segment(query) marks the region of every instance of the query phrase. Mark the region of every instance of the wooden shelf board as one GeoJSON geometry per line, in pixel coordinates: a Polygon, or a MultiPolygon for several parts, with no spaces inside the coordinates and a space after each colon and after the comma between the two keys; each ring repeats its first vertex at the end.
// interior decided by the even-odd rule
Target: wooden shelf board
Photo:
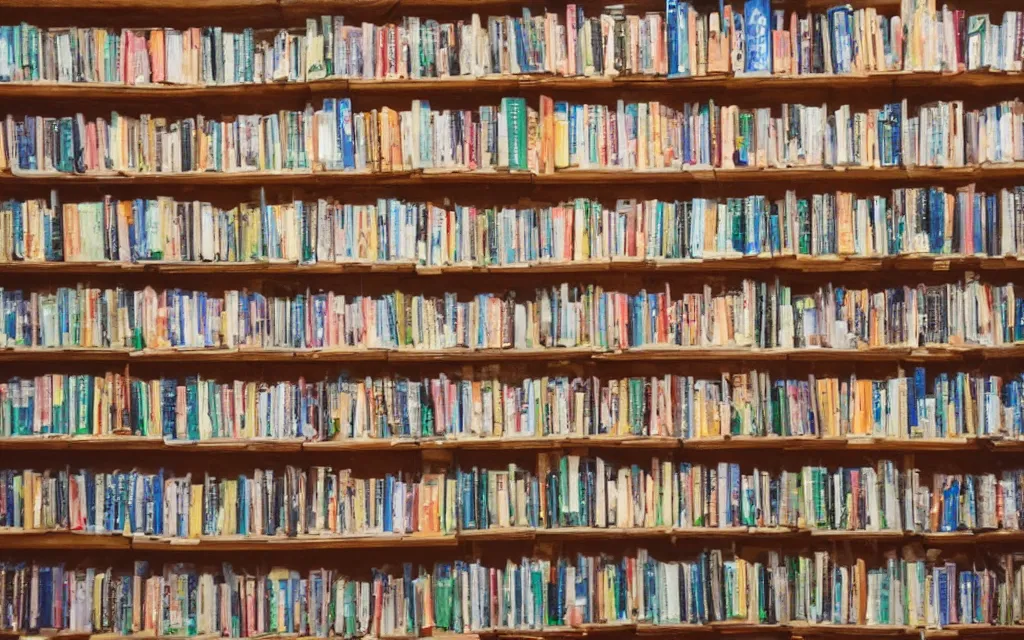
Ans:
{"type": "Polygon", "coordinates": [[[129,352],[130,361],[163,363],[174,362],[199,363],[244,362],[268,362],[272,363],[293,362],[385,362],[388,358],[387,350],[363,348],[307,350],[268,349],[240,348],[236,349],[216,349],[146,350],[129,352]]]}
{"type": "Polygon", "coordinates": [[[458,361],[469,362],[482,361],[486,362],[501,361],[541,361],[582,360],[591,359],[597,353],[596,349],[589,347],[557,347],[553,348],[517,349],[401,349],[386,352],[388,361],[404,363],[437,362],[448,362],[454,356],[458,361]]]}
{"type": "Polygon", "coordinates": [[[7,550],[23,550],[62,549],[69,548],[77,550],[126,550],[131,549],[131,540],[125,536],[114,534],[99,534],[77,533],[62,531],[24,531],[0,528],[0,549],[7,550]]]}
{"type": "Polygon", "coordinates": [[[564,187],[602,185],[666,185],[692,183],[751,184],[791,184],[802,181],[825,181],[849,183],[862,183],[902,181],[961,182],[1024,177],[1024,166],[1016,164],[958,168],[860,168],[708,169],[649,171],[585,170],[571,169],[549,174],[497,171],[429,172],[416,171],[383,173],[330,171],[302,172],[249,172],[227,173],[202,172],[174,174],[145,173],[77,174],[30,172],[0,173],[0,185],[44,185],[58,188],[63,185],[81,185],[100,186],[122,184],[161,187],[187,186],[194,187],[322,186],[327,187],[360,186],[394,187],[409,186],[513,186],[564,187]]]}
{"type": "Polygon", "coordinates": [[[259,536],[203,537],[199,539],[175,539],[171,538],[153,539],[140,536],[132,539],[131,546],[132,550],[221,551],[251,551],[272,552],[279,549],[298,551],[383,548],[448,547],[455,546],[459,543],[455,536],[422,534],[408,535],[388,535],[344,536],[311,536],[293,537],[259,536]]]}
{"type": "Polygon", "coordinates": [[[916,541],[935,546],[974,544],[1019,543],[1024,535],[1019,531],[957,532],[952,534],[912,533],[897,531],[826,531],[765,527],[728,526],[685,528],[660,527],[650,528],[614,528],[560,527],[545,529],[514,527],[461,531],[454,534],[376,534],[341,536],[330,535],[274,536],[205,536],[198,538],[155,537],[142,535],[92,534],[82,532],[0,529],[0,548],[21,550],[67,548],[81,550],[168,550],[185,553],[215,551],[258,551],[262,552],[391,548],[452,547],[465,543],[482,542],[495,543],[574,541],[651,540],[678,541],[683,540],[720,541],[801,541],[802,545],[813,541],[865,541],[898,544],[916,541]]]}
{"type": "Polygon", "coordinates": [[[884,258],[836,257],[752,256],[740,257],[675,260],[610,260],[570,262],[544,262],[520,265],[479,266],[475,265],[432,266],[416,265],[407,262],[353,263],[324,263],[306,264],[275,262],[157,262],[135,263],[105,262],[0,262],[0,274],[23,275],[78,275],[99,276],[118,275],[127,273],[217,275],[236,275],[249,277],[366,274],[415,274],[423,276],[500,275],[525,276],[551,274],[665,272],[702,274],[770,270],[803,273],[883,273],[894,269],[910,272],[939,272],[973,270],[995,272],[1024,270],[1024,260],[1013,257],[947,256],[936,257],[898,256],[884,258]]]}
{"type": "MultiPolygon", "coordinates": [[[[223,85],[126,84],[28,82],[0,83],[0,99],[109,101],[124,104],[132,101],[277,98],[289,98],[311,101],[334,95],[426,98],[448,95],[452,92],[480,94],[515,94],[521,92],[642,92],[680,90],[698,90],[780,92],[799,90],[850,91],[878,91],[940,87],[945,91],[994,88],[1018,88],[1024,85],[1024,74],[982,71],[951,74],[920,72],[886,72],[856,75],[823,75],[750,77],[721,74],[683,78],[669,78],[661,76],[564,77],[541,74],[518,76],[457,77],[422,79],[391,79],[377,80],[334,78],[304,82],[223,85]]],[[[479,0],[467,4],[467,12],[479,10],[479,0]]],[[[100,0],[104,2],[120,2],[135,7],[133,0],[100,0]]],[[[431,0],[432,7],[437,7],[438,0],[431,0]]],[[[246,0],[235,0],[240,5],[246,0]]]]}
{"type": "Polygon", "coordinates": [[[248,440],[215,439],[200,441],[165,441],[161,438],[133,436],[15,436],[0,439],[0,451],[54,451],[61,450],[84,451],[100,450],[113,451],[158,451],[172,454],[202,451],[256,452],[267,453],[293,453],[301,451],[348,451],[491,450],[512,451],[519,450],[612,449],[729,451],[742,450],[801,452],[835,451],[882,452],[1017,452],[1024,449],[1024,441],[1003,442],[980,438],[914,439],[783,437],[778,436],[683,439],[661,436],[534,437],[433,439],[344,439],[328,441],[304,442],[294,439],[274,440],[270,439],[248,440]]]}

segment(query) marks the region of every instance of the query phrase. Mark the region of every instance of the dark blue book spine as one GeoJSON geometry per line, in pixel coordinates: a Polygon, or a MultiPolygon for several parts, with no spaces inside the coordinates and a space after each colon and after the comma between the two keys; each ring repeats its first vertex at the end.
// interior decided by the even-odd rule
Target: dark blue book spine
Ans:
{"type": "Polygon", "coordinates": [[[674,77],[680,74],[678,46],[679,48],[678,0],[666,0],[667,43],[668,67],[668,77],[674,77]]]}

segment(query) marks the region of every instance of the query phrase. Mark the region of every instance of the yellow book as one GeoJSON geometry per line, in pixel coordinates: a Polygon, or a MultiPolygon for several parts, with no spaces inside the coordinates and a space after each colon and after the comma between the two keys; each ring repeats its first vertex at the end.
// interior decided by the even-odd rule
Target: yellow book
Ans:
{"type": "Polygon", "coordinates": [[[360,478],[355,481],[355,496],[354,505],[355,517],[354,521],[353,532],[362,532],[366,524],[366,482],[360,478]]]}
{"type": "Polygon", "coordinates": [[[93,586],[93,596],[92,600],[93,604],[92,618],[94,628],[102,628],[102,606],[104,601],[103,594],[103,586],[105,578],[105,574],[101,572],[95,576],[93,586]]]}
{"type": "Polygon", "coordinates": [[[747,562],[741,559],[737,559],[736,563],[737,583],[738,590],[737,611],[740,617],[747,617],[747,577],[748,567],[747,562]]]}
{"type": "Polygon", "coordinates": [[[237,510],[237,505],[238,485],[237,480],[228,480],[226,483],[226,489],[224,513],[224,522],[222,526],[222,531],[226,534],[233,535],[238,533],[237,510]]]}
{"type": "Polygon", "coordinates": [[[202,535],[203,517],[203,486],[200,484],[193,484],[191,488],[191,500],[189,510],[188,533],[190,538],[198,538],[202,535]]]}
{"type": "Polygon", "coordinates": [[[565,102],[555,103],[554,112],[554,144],[555,168],[568,168],[570,163],[569,144],[569,136],[568,107],[565,102]]]}
{"type": "Polygon", "coordinates": [[[256,420],[257,390],[255,385],[246,385],[245,394],[246,394],[245,411],[245,421],[244,438],[250,438],[256,437],[256,420]]]}
{"type": "Polygon", "coordinates": [[[23,528],[27,530],[35,529],[35,473],[27,470],[23,475],[22,489],[23,493],[23,528]]]}

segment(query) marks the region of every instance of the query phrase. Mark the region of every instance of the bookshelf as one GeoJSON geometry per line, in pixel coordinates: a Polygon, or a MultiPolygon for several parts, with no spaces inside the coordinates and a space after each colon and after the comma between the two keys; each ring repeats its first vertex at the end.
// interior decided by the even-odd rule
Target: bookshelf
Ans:
{"type": "MultiPolygon", "coordinates": [[[[410,533],[146,536],[132,517],[109,504],[89,505],[85,472],[67,485],[80,496],[75,504],[126,520],[104,533],[73,531],[61,523],[36,527],[3,526],[12,508],[0,494],[0,604],[16,562],[114,567],[148,589],[178,579],[179,589],[207,589],[205,599],[230,578],[222,562],[260,575],[261,589],[302,574],[304,596],[313,594],[313,572],[319,567],[373,590],[393,628],[354,632],[347,620],[319,633],[267,610],[268,621],[253,622],[246,636],[278,639],[332,636],[411,640],[414,636],[451,640],[601,637],[602,640],[636,640],[637,638],[980,638],[1024,634],[1024,578],[1018,552],[1024,549],[1024,519],[1012,513],[1024,504],[1024,474],[1017,463],[1024,451],[1024,433],[923,435],[924,423],[961,426],[963,413],[997,420],[1000,425],[1021,422],[1018,401],[1024,402],[1024,337],[1006,343],[936,344],[922,347],[826,348],[669,347],[656,344],[637,348],[0,348],[0,411],[24,411],[13,400],[14,379],[60,373],[109,376],[114,373],[128,380],[197,377],[221,381],[239,377],[271,385],[303,376],[313,381],[339,375],[432,379],[656,379],[658,376],[693,374],[718,405],[713,411],[762,426],[774,409],[798,412],[799,398],[781,399],[771,382],[738,387],[731,375],[770,371],[776,383],[833,375],[841,386],[870,381],[876,393],[892,393],[892,412],[906,411],[896,394],[906,399],[918,367],[929,367],[907,427],[921,430],[914,438],[850,435],[676,437],[668,435],[177,438],[156,435],[42,435],[0,437],[0,470],[47,470],[45,482],[66,482],[62,475],[94,465],[120,483],[131,467],[150,475],[165,466],[183,483],[171,517],[179,525],[231,529],[221,521],[236,518],[254,503],[237,501],[242,474],[296,468],[307,495],[283,472],[271,481],[264,515],[271,522],[336,517],[316,489],[358,468],[358,481],[393,483],[383,517],[409,522],[410,533]],[[985,585],[988,601],[958,614],[991,622],[817,623],[793,610],[782,623],[765,585],[787,583],[785,570],[822,559],[829,567],[788,580],[795,585],[828,577],[830,599],[837,580],[864,580],[847,606],[867,610],[868,595],[911,588],[911,570],[939,583],[953,609],[985,585]],[[715,488],[708,486],[707,510],[741,522],[734,509],[772,503],[768,494],[798,485],[828,505],[809,499],[811,510],[861,521],[848,530],[837,524],[673,526],[669,521],[682,517],[683,464],[704,464],[715,488]],[[666,602],[649,606],[643,572],[718,585],[726,581],[754,605],[728,620],[672,621],[666,602]],[[479,467],[503,487],[491,485],[498,510],[522,515],[517,492],[533,496],[515,467],[541,478],[542,501],[560,500],[552,509],[581,520],[569,526],[465,525],[465,511],[489,485],[474,485],[468,496],[451,475],[479,467]],[[480,629],[465,621],[463,633],[443,630],[453,562],[475,563],[490,573],[486,586],[463,565],[464,593],[495,588],[480,629]],[[529,609],[527,589],[539,599],[565,595],[564,618],[551,625],[495,619],[502,598],[529,609]],[[641,511],[653,524],[642,526],[584,526],[601,503],[609,513],[614,490],[621,508],[641,511]],[[902,484],[920,481],[915,490],[879,484],[883,463],[893,465],[902,484]],[[581,472],[570,497],[558,483],[570,472],[545,466],[566,462],[581,472]],[[917,519],[905,529],[865,524],[872,517],[917,519]],[[782,473],[814,473],[827,485],[813,485],[809,479],[782,486],[782,473]],[[990,407],[970,409],[958,403],[976,391],[990,407]],[[951,483],[970,483],[970,496],[991,491],[955,513],[969,498],[951,483]],[[574,592],[558,571],[591,581],[574,592]],[[601,587],[621,590],[623,602],[610,605],[601,587]],[[551,562],[533,573],[511,563],[551,562]],[[595,470],[616,467],[621,475],[602,479],[595,470]],[[720,565],[699,574],[697,566],[709,557],[720,565]],[[316,469],[327,469],[331,480],[316,485],[316,469]],[[953,376],[941,400],[939,376],[953,376]],[[1005,612],[991,605],[997,597],[1009,603],[1005,612]],[[957,382],[956,373],[971,372],[972,380],[957,382]],[[633,560],[627,578],[616,572],[633,560]],[[940,531],[950,519],[962,527],[940,531]],[[447,531],[425,529],[446,521],[447,531]]],[[[505,97],[527,98],[531,109],[542,95],[573,103],[607,103],[620,98],[666,102],[709,99],[757,108],[799,101],[809,104],[866,103],[872,108],[906,98],[916,107],[933,100],[964,100],[972,109],[1021,96],[1024,72],[864,72],[844,75],[774,75],[763,77],[713,73],[699,77],[564,77],[547,74],[383,80],[338,77],[247,85],[0,83],[0,103],[8,113],[62,115],[81,109],[94,116],[112,111],[185,117],[297,109],[347,96],[361,111],[385,107],[406,109],[412,100],[435,100],[442,108],[477,108],[505,97]]],[[[309,197],[399,198],[448,203],[468,199],[525,207],[593,196],[613,203],[617,198],[712,197],[769,193],[768,199],[794,189],[805,194],[847,190],[874,195],[899,187],[945,187],[950,195],[974,183],[991,193],[1024,184],[1024,162],[968,164],[968,167],[696,168],[691,170],[615,171],[566,168],[557,172],[408,170],[383,172],[320,170],[168,173],[88,173],[0,172],[0,191],[54,202],[168,196],[197,201],[291,201],[309,197]]],[[[336,286],[360,295],[392,284],[439,293],[499,293],[498,289],[530,290],[568,281],[614,283],[622,289],[658,292],[657,283],[720,283],[747,277],[805,284],[846,282],[877,291],[878,287],[921,286],[977,279],[1011,285],[1024,271],[1024,255],[905,254],[892,257],[746,254],[701,259],[540,260],[522,264],[418,264],[410,261],[317,262],[0,262],[0,289],[88,284],[91,287],[220,287],[288,293],[336,286]]],[[[344,14],[348,24],[398,22],[408,15],[460,21],[473,13],[515,15],[553,5],[564,20],[566,3],[546,0],[2,0],[5,24],[25,20],[46,27],[66,27],[72,19],[92,27],[191,26],[201,16],[203,21],[238,28],[303,30],[307,18],[344,14]]],[[[220,629],[117,629],[104,620],[87,629],[82,623],[5,628],[11,613],[0,612],[0,636],[114,640],[141,637],[169,640],[243,636],[220,629]]],[[[95,502],[162,504],[148,480],[134,478],[95,495],[95,502]]],[[[997,16],[1021,8],[1018,0],[957,0],[956,6],[997,16]]],[[[898,15],[908,0],[852,0],[854,9],[871,8],[880,14],[898,15]]],[[[824,12],[836,4],[829,0],[781,0],[772,9],[824,12]]],[[[168,406],[179,422],[198,409],[185,384],[168,406]]],[[[673,398],[630,398],[630,411],[653,414],[673,398]]],[[[631,0],[622,5],[626,12],[665,12],[664,2],[631,0]]],[[[369,607],[360,596],[337,595],[333,609],[369,607]]],[[[574,396],[541,402],[540,412],[555,414],[556,405],[584,401],[574,396]]],[[[293,390],[280,391],[278,408],[307,401],[293,390]]],[[[127,413],[139,414],[141,400],[119,389],[127,413]]],[[[575,3],[590,17],[610,4],[604,0],[575,3]]],[[[467,402],[461,411],[483,412],[473,401],[450,397],[447,402],[467,402]]],[[[701,11],[717,11],[717,2],[693,3],[701,11]]],[[[95,411],[108,411],[115,403],[97,399],[95,411]]],[[[381,406],[400,402],[379,391],[381,406]]],[[[268,421],[289,420],[283,408],[268,421]]],[[[42,515],[52,506],[37,494],[42,515]]],[[[309,614],[327,620],[326,606],[309,614]]],[[[725,417],[719,427],[726,433],[732,425],[725,417]]],[[[31,416],[29,424],[54,419],[31,416]]]]}
{"type": "Polygon", "coordinates": [[[1024,167],[1011,164],[960,168],[924,168],[750,169],[653,170],[649,171],[569,170],[537,175],[521,172],[470,171],[447,173],[415,171],[380,173],[343,172],[339,171],[206,173],[158,174],[149,173],[129,174],[59,174],[27,173],[23,175],[0,174],[0,185],[34,185],[47,188],[59,188],[69,186],[113,186],[119,183],[157,188],[161,187],[200,186],[205,188],[277,186],[298,187],[351,187],[410,188],[420,186],[435,188],[452,187],[470,187],[513,188],[519,193],[529,196],[530,188],[553,187],[563,188],[602,185],[746,185],[751,187],[813,180],[824,186],[906,182],[953,183],[1020,180],[1024,167]]]}

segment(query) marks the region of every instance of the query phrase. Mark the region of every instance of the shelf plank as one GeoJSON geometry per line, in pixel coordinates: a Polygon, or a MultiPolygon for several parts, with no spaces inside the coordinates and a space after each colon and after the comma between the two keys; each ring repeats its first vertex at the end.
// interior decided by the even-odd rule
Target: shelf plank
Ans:
{"type": "Polygon", "coordinates": [[[435,363],[592,361],[597,362],[722,362],[745,361],[770,362],[932,362],[955,363],[986,361],[1006,361],[1024,357],[1024,343],[1002,346],[934,347],[918,348],[888,347],[857,349],[750,349],[728,348],[657,347],[605,351],[594,347],[565,347],[526,349],[402,349],[392,350],[363,348],[341,349],[278,349],[232,348],[144,350],[73,348],[20,348],[0,349],[0,363],[162,363],[208,364],[213,363],[337,363],[356,362],[435,363]]]}
{"type": "Polygon", "coordinates": [[[302,451],[361,452],[454,450],[553,451],[568,449],[609,449],[723,451],[783,451],[792,453],[832,451],[883,452],[941,452],[1016,453],[1024,449],[1024,441],[1004,441],[981,438],[916,439],[890,439],[859,437],[844,438],[790,437],[771,436],[763,437],[738,436],[725,438],[680,439],[666,436],[533,437],[434,439],[348,439],[308,442],[293,439],[277,440],[266,439],[250,440],[216,439],[201,441],[165,441],[161,438],[134,436],[16,436],[0,438],[0,451],[158,451],[174,455],[210,451],[273,453],[294,453],[302,451]]]}
{"type": "Polygon", "coordinates": [[[126,274],[203,275],[230,275],[242,277],[282,277],[413,274],[426,277],[503,275],[518,276],[600,273],[682,273],[705,274],[760,271],[768,270],[798,273],[830,274],[837,273],[886,273],[896,269],[905,273],[981,271],[994,273],[1024,271],[1024,260],[1014,256],[1000,257],[948,255],[930,256],[910,255],[885,257],[823,256],[776,256],[765,255],[695,259],[624,259],[554,262],[490,266],[472,265],[428,266],[408,262],[346,263],[242,262],[153,262],[137,263],[101,262],[0,262],[0,275],[46,275],[102,277],[126,274]]]}
{"type": "Polygon", "coordinates": [[[58,187],[75,185],[90,186],[112,186],[122,184],[159,187],[257,187],[262,186],[349,187],[475,186],[498,187],[567,187],[605,185],[754,184],[791,184],[802,181],[826,181],[832,183],[862,184],[913,181],[939,183],[1024,178],[1024,164],[1008,164],[953,168],[756,168],[630,171],[569,169],[549,174],[533,174],[524,172],[484,171],[430,172],[418,171],[392,172],[385,173],[332,171],[215,173],[203,172],[173,174],[143,173],[76,174],[41,172],[0,173],[0,186],[31,185],[58,187]]]}
{"type": "Polygon", "coordinates": [[[392,548],[422,548],[455,547],[465,543],[496,543],[578,541],[660,540],[670,542],[686,540],[775,542],[798,541],[806,545],[814,541],[883,543],[896,545],[917,541],[933,546],[1010,543],[1017,544],[1024,540],[1024,532],[1014,531],[935,533],[913,533],[898,531],[822,531],[777,527],[762,528],[737,526],[717,528],[710,527],[684,528],[661,527],[649,528],[614,528],[568,527],[545,529],[514,527],[462,531],[452,534],[400,534],[268,536],[203,536],[199,538],[156,537],[143,535],[95,534],[62,530],[30,530],[0,529],[0,544],[4,549],[29,550],[51,549],[197,552],[256,551],[263,552],[392,548]]]}
{"type": "MultiPolygon", "coordinates": [[[[355,98],[367,96],[383,98],[426,98],[448,96],[451,92],[493,95],[527,93],[567,93],[610,92],[634,94],[680,90],[699,90],[740,93],[754,91],[765,93],[816,90],[835,92],[885,91],[938,88],[944,91],[1024,88],[1024,74],[982,71],[959,73],[907,72],[885,72],[856,75],[821,75],[749,77],[722,74],[681,78],[642,76],[565,77],[546,75],[463,77],[421,79],[355,79],[333,78],[303,82],[226,85],[122,84],[27,82],[0,83],[0,100],[52,100],[111,101],[121,106],[135,102],[253,99],[263,100],[284,99],[314,102],[321,98],[345,94],[355,98]]],[[[478,10],[479,0],[474,0],[467,12],[478,10]]],[[[108,2],[132,4],[132,0],[103,0],[108,2]]]]}
{"type": "Polygon", "coordinates": [[[128,550],[132,547],[130,539],[122,535],[108,534],[95,534],[60,531],[24,531],[0,528],[0,549],[7,550],[39,550],[52,549],[99,550],[128,550]]]}

